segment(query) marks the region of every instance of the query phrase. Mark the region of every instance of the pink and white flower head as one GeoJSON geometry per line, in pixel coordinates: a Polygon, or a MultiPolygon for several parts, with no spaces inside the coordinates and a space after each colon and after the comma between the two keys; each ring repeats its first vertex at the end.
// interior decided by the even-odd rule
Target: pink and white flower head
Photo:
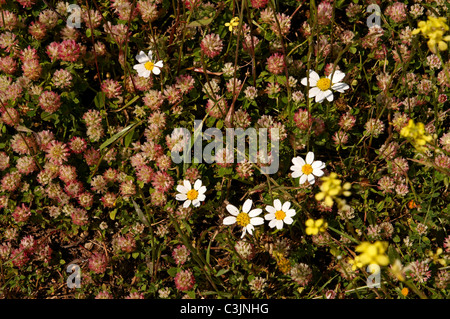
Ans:
{"type": "Polygon", "coordinates": [[[289,167],[293,171],[292,176],[294,178],[300,177],[299,184],[303,184],[307,181],[312,185],[315,181],[315,176],[320,177],[324,175],[323,169],[325,168],[325,164],[321,161],[314,161],[314,152],[308,152],[305,159],[299,156],[292,159],[293,166],[289,167]]]}
{"type": "Polygon", "coordinates": [[[151,74],[152,73],[156,75],[157,75],[161,73],[161,69],[163,66],[163,61],[161,60],[155,63],[153,60],[153,54],[151,50],[150,50],[147,56],[142,50],[137,56],[136,54],[136,60],[140,63],[133,66],[133,68],[137,71],[139,76],[142,77],[148,78],[151,74]]]}
{"type": "Polygon", "coordinates": [[[202,181],[199,179],[197,179],[194,184],[194,186],[192,189],[191,183],[187,180],[183,180],[183,185],[178,185],[176,189],[180,193],[176,195],[176,199],[180,201],[184,201],[183,206],[185,208],[189,207],[191,204],[195,207],[199,207],[201,202],[207,198],[204,194],[207,190],[205,186],[202,186],[202,181]]]}
{"type": "Polygon", "coordinates": [[[339,70],[335,70],[335,72],[325,77],[320,78],[320,77],[314,70],[309,70],[309,76],[301,79],[301,85],[307,86],[309,78],[309,87],[310,87],[308,95],[309,98],[315,98],[315,103],[321,103],[326,99],[330,102],[334,100],[333,91],[336,91],[343,94],[345,90],[349,89],[349,86],[345,83],[340,82],[345,78],[345,73],[339,70]]]}
{"type": "Polygon", "coordinates": [[[226,206],[227,211],[233,216],[224,217],[223,222],[224,225],[229,225],[236,224],[242,227],[242,233],[241,238],[243,238],[247,232],[251,235],[253,235],[254,226],[260,225],[264,223],[264,219],[261,217],[256,217],[262,213],[262,209],[258,208],[251,210],[252,204],[252,199],[247,199],[244,203],[241,211],[236,207],[230,204],[226,206]]]}

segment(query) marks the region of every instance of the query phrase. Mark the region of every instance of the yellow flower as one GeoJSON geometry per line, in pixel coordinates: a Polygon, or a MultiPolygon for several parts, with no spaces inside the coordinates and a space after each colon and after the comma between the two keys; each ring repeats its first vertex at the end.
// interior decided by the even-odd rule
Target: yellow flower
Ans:
{"type": "Polygon", "coordinates": [[[357,256],[353,259],[349,259],[348,261],[351,265],[352,263],[352,270],[354,271],[359,268],[362,268],[364,265],[361,261],[359,256],[357,256]]]}
{"type": "Polygon", "coordinates": [[[436,47],[441,51],[445,51],[448,47],[446,41],[450,41],[450,35],[444,36],[444,32],[449,30],[449,27],[446,23],[446,19],[442,17],[434,17],[428,16],[428,21],[420,21],[418,24],[418,28],[412,31],[412,34],[417,34],[421,32],[423,36],[429,39],[427,43],[429,48],[431,52],[436,53],[436,47]]]}
{"type": "Polygon", "coordinates": [[[405,287],[401,290],[402,295],[406,297],[408,295],[409,291],[409,289],[405,287]]]}
{"type": "Polygon", "coordinates": [[[372,244],[368,242],[363,242],[356,247],[355,251],[360,253],[359,258],[360,258],[360,262],[364,265],[372,264],[376,264],[381,266],[385,266],[389,264],[389,259],[385,252],[388,246],[387,242],[376,241],[376,242],[372,244]]]}
{"type": "Polygon", "coordinates": [[[411,140],[411,142],[415,148],[419,151],[424,151],[425,149],[423,146],[428,142],[432,141],[432,136],[426,134],[425,132],[425,128],[424,124],[419,122],[416,125],[412,119],[410,119],[407,126],[403,127],[400,132],[400,135],[411,140]]]}
{"type": "Polygon", "coordinates": [[[395,276],[399,281],[403,281],[405,280],[404,269],[399,259],[396,259],[393,265],[391,266],[390,271],[394,277],[395,276]]]}
{"type": "Polygon", "coordinates": [[[307,226],[306,230],[306,234],[309,235],[316,235],[320,232],[325,232],[325,231],[328,226],[327,222],[326,222],[322,219],[317,219],[319,220],[308,219],[305,223],[306,227],[307,226]]]}
{"type": "Polygon", "coordinates": [[[426,252],[428,256],[432,259],[434,263],[439,263],[443,266],[446,266],[446,260],[442,258],[439,258],[439,255],[441,255],[443,251],[443,249],[441,248],[437,248],[435,255],[432,251],[428,251],[426,252]]]}
{"type": "Polygon", "coordinates": [[[229,31],[233,31],[233,28],[238,26],[239,24],[239,17],[235,17],[231,19],[229,23],[225,23],[225,26],[228,27],[229,31]]]}
{"type": "Polygon", "coordinates": [[[316,200],[321,201],[319,200],[324,200],[325,204],[330,207],[333,206],[333,199],[336,200],[338,196],[342,195],[346,196],[350,196],[350,192],[351,184],[346,182],[342,187],[341,185],[342,181],[338,179],[336,173],[332,172],[329,176],[325,176],[321,178],[323,183],[320,187],[321,192],[317,193],[315,196],[316,200]]]}

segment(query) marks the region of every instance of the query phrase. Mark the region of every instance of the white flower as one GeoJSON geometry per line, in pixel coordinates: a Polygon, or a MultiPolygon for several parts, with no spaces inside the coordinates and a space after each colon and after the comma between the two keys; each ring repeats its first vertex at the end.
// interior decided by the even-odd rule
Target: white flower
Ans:
{"type": "Polygon", "coordinates": [[[248,230],[249,235],[253,235],[254,226],[260,225],[264,223],[264,219],[261,217],[255,217],[262,213],[262,209],[257,208],[257,209],[250,210],[252,205],[252,199],[247,199],[244,203],[242,209],[241,213],[238,208],[230,204],[226,206],[227,211],[233,216],[224,217],[223,224],[226,225],[230,225],[236,223],[243,228],[243,230],[241,238],[243,238],[248,230]]]}
{"type": "Polygon", "coordinates": [[[184,180],[182,185],[178,185],[176,189],[180,193],[176,195],[176,199],[180,201],[186,201],[183,203],[183,207],[186,208],[192,203],[193,206],[196,207],[200,206],[200,202],[205,200],[206,196],[204,194],[207,190],[205,186],[202,186],[202,181],[199,179],[197,179],[194,184],[194,188],[192,188],[191,184],[188,180],[184,180]]]}
{"type": "Polygon", "coordinates": [[[315,180],[315,176],[319,177],[324,175],[323,168],[325,168],[325,164],[321,161],[314,161],[314,152],[308,152],[306,156],[306,161],[301,157],[296,157],[292,159],[293,166],[289,167],[293,171],[292,176],[294,178],[300,177],[299,184],[304,184],[307,180],[310,184],[314,184],[315,180]]]}
{"type": "Polygon", "coordinates": [[[163,66],[163,61],[161,60],[155,63],[152,56],[152,51],[150,50],[147,56],[142,50],[137,56],[136,54],[136,60],[140,63],[133,66],[133,68],[137,71],[139,76],[142,77],[148,78],[150,75],[152,73],[156,75],[160,74],[161,70],[160,70],[163,66]]]}
{"type": "Polygon", "coordinates": [[[274,199],[274,206],[269,206],[271,205],[266,206],[266,211],[270,212],[264,216],[265,220],[269,220],[269,227],[273,228],[282,229],[284,223],[288,224],[292,224],[293,220],[292,218],[296,213],[294,209],[289,209],[291,204],[290,202],[286,202],[282,205],[280,199],[274,199]]]}
{"type": "Polygon", "coordinates": [[[308,95],[309,98],[315,97],[315,103],[320,103],[326,98],[329,102],[333,101],[333,94],[332,90],[342,93],[350,87],[347,84],[339,82],[344,79],[345,75],[342,71],[338,70],[326,77],[320,78],[318,74],[314,70],[309,70],[309,76],[301,79],[301,84],[307,87],[307,82],[309,77],[309,85],[310,89],[308,95]]]}

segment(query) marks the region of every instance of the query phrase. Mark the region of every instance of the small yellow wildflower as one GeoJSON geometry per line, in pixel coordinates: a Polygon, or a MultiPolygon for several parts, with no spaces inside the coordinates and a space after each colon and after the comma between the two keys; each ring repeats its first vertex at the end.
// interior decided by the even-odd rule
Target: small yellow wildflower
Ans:
{"type": "Polygon", "coordinates": [[[439,255],[441,255],[443,251],[443,249],[442,248],[438,248],[436,251],[436,253],[431,252],[433,251],[428,251],[426,252],[428,256],[432,259],[434,263],[439,263],[443,266],[446,266],[446,260],[442,258],[439,258],[439,255]]]}
{"type": "Polygon", "coordinates": [[[418,24],[418,28],[412,31],[412,34],[417,34],[421,32],[423,36],[429,39],[427,43],[429,48],[431,52],[436,53],[436,47],[441,51],[445,51],[448,47],[446,41],[450,41],[450,35],[444,36],[444,32],[449,30],[449,27],[446,23],[446,19],[442,17],[436,17],[428,16],[428,21],[420,21],[418,24]]]}
{"type": "Polygon", "coordinates": [[[229,31],[233,31],[233,28],[238,26],[239,24],[239,17],[233,17],[230,21],[229,23],[225,23],[225,26],[228,27],[229,31]]]}
{"type": "Polygon", "coordinates": [[[342,195],[346,196],[350,196],[350,192],[351,184],[346,182],[342,187],[341,185],[342,181],[338,179],[336,173],[332,172],[329,176],[325,176],[321,178],[323,183],[320,187],[321,192],[317,193],[315,196],[316,200],[321,201],[319,200],[324,200],[325,204],[330,207],[333,206],[333,199],[336,200],[338,196],[342,195]]]}
{"type": "Polygon", "coordinates": [[[376,241],[376,242],[372,244],[368,242],[363,242],[356,247],[355,251],[362,253],[359,255],[360,261],[363,265],[376,264],[381,266],[385,266],[389,264],[389,259],[385,252],[388,246],[387,242],[376,241]]]}
{"type": "Polygon", "coordinates": [[[399,259],[396,259],[394,263],[392,265],[390,269],[391,274],[396,277],[399,281],[405,281],[404,268],[399,259]]]}
{"type": "Polygon", "coordinates": [[[316,235],[320,232],[325,232],[325,231],[328,226],[327,222],[326,222],[322,219],[315,220],[311,219],[308,219],[305,223],[306,227],[307,226],[306,230],[306,234],[309,235],[316,235]]]}
{"type": "Polygon", "coordinates": [[[358,268],[362,268],[364,265],[361,261],[359,256],[357,256],[353,259],[349,259],[348,261],[352,266],[352,270],[354,271],[358,269],[358,268]]]}
{"type": "Polygon", "coordinates": [[[401,290],[402,295],[406,297],[408,295],[409,291],[409,289],[405,287],[401,290]]]}
{"type": "Polygon", "coordinates": [[[418,151],[422,152],[425,150],[424,145],[428,142],[432,141],[432,136],[426,134],[425,132],[425,128],[424,124],[419,122],[416,125],[412,119],[410,119],[407,126],[403,127],[400,132],[400,136],[410,139],[413,145],[418,151]]]}

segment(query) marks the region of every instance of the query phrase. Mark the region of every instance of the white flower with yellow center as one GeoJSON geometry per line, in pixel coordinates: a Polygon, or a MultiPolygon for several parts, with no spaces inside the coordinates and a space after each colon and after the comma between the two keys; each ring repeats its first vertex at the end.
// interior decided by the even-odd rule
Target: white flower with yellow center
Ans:
{"type": "Polygon", "coordinates": [[[271,205],[266,206],[266,211],[270,213],[264,216],[265,220],[269,220],[269,227],[273,228],[282,229],[284,224],[292,224],[293,220],[292,218],[296,213],[294,209],[290,209],[291,202],[285,202],[283,205],[279,199],[274,199],[274,206],[269,206],[271,205]]]}
{"type": "Polygon", "coordinates": [[[314,184],[315,180],[315,176],[320,177],[324,175],[323,169],[325,168],[325,164],[321,161],[314,161],[314,152],[308,152],[305,160],[301,157],[296,157],[292,159],[293,166],[289,167],[293,171],[292,176],[294,178],[300,177],[299,184],[304,184],[307,180],[310,184],[314,184]]]}
{"type": "Polygon", "coordinates": [[[195,207],[200,207],[200,202],[205,200],[206,196],[204,194],[207,190],[205,186],[202,186],[202,181],[199,179],[197,179],[194,184],[194,187],[192,188],[191,184],[188,180],[184,180],[182,185],[178,185],[176,189],[180,193],[176,195],[176,199],[180,201],[186,201],[183,203],[183,207],[186,208],[191,204],[195,207]]]}
{"type": "Polygon", "coordinates": [[[311,98],[315,97],[315,103],[320,103],[326,98],[329,102],[333,101],[334,96],[332,90],[342,93],[350,87],[345,83],[341,83],[346,74],[339,70],[335,70],[335,72],[325,77],[320,78],[318,74],[314,70],[309,70],[309,76],[301,79],[301,84],[307,87],[308,77],[309,79],[309,90],[308,97],[311,98]]]}
{"type": "Polygon", "coordinates": [[[142,50],[137,56],[136,54],[136,60],[140,63],[133,66],[133,68],[137,71],[139,76],[142,77],[148,78],[151,74],[152,73],[156,75],[160,74],[161,70],[163,66],[163,61],[161,60],[155,63],[153,60],[152,51],[150,50],[147,56],[142,50]]]}
{"type": "Polygon", "coordinates": [[[264,223],[264,219],[261,217],[255,217],[262,213],[262,209],[259,208],[251,210],[252,204],[252,199],[247,199],[244,203],[241,211],[235,206],[230,204],[226,206],[227,211],[232,215],[227,217],[223,219],[223,225],[231,225],[236,223],[237,225],[241,226],[243,230],[241,238],[243,238],[247,231],[251,235],[253,235],[254,226],[260,225],[264,223]]]}

